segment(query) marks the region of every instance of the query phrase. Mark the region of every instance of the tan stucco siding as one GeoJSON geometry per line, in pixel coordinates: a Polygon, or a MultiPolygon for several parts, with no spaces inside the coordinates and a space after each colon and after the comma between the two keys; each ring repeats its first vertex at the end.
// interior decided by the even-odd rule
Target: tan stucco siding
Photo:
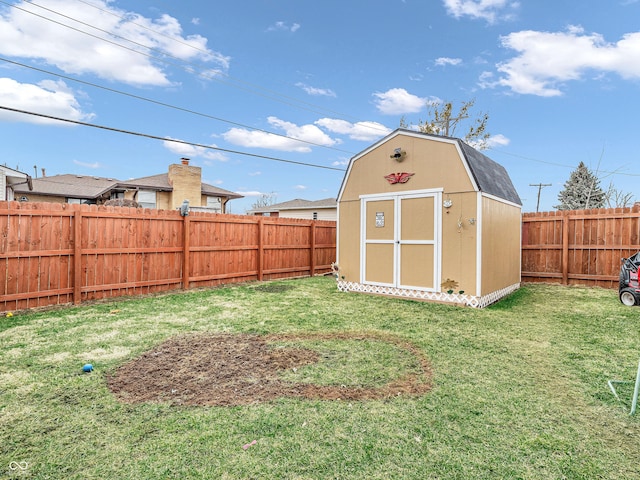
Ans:
{"type": "Polygon", "coordinates": [[[447,192],[458,192],[473,191],[473,186],[454,144],[439,142],[426,142],[421,139],[399,135],[362,156],[352,163],[350,172],[343,189],[341,199],[343,201],[357,200],[360,195],[387,193],[393,194],[404,191],[442,188],[447,192]],[[384,177],[392,173],[402,172],[415,174],[404,184],[390,184],[384,177]],[[408,152],[401,163],[391,158],[396,147],[408,152]]]}
{"type": "MultiPolygon", "coordinates": [[[[451,201],[451,207],[447,208],[442,207],[442,277],[441,282],[451,280],[459,284],[454,288],[450,288],[456,292],[463,291],[467,294],[475,295],[477,287],[476,283],[477,275],[477,257],[478,225],[476,220],[471,224],[470,219],[476,219],[477,213],[477,193],[473,192],[456,194],[444,194],[442,199],[451,201]]],[[[448,288],[441,288],[446,292],[448,288]]]]}
{"type": "Polygon", "coordinates": [[[482,296],[491,293],[520,282],[521,240],[521,208],[489,198],[483,196],[482,215],[482,296]]]}
{"type": "Polygon", "coordinates": [[[360,281],[360,215],[361,207],[360,200],[355,201],[345,201],[340,204],[340,212],[338,222],[338,256],[337,260],[340,271],[340,277],[344,276],[344,280],[355,282],[360,281]]]}

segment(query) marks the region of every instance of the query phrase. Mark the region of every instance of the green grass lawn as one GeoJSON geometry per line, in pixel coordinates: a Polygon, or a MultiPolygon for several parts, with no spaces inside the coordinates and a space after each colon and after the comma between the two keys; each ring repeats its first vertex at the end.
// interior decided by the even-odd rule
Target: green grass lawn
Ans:
{"type": "MultiPolygon", "coordinates": [[[[616,291],[539,285],[526,286],[497,305],[481,310],[338,292],[331,277],[278,282],[275,289],[252,284],[23,314],[0,319],[0,478],[73,479],[350,479],[635,479],[640,478],[640,413],[630,417],[631,388],[620,386],[621,403],[606,386],[609,379],[634,381],[640,353],[640,309],[621,306],[616,291]],[[106,378],[118,368],[173,336],[197,332],[270,334],[289,333],[366,332],[397,337],[418,347],[431,361],[433,390],[422,396],[356,401],[281,398],[267,403],[229,407],[187,407],[164,403],[126,404],[118,402],[107,387],[106,378]],[[95,371],[84,375],[80,369],[89,361],[95,371]]],[[[382,342],[300,340],[293,346],[318,350],[321,362],[283,373],[284,380],[322,384],[379,385],[416,368],[416,360],[404,350],[382,342]]]]}

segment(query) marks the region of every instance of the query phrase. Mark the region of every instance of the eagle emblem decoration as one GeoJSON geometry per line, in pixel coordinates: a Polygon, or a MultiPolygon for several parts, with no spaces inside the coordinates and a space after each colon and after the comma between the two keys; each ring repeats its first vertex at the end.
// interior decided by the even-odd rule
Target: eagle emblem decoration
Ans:
{"type": "Polygon", "coordinates": [[[399,172],[397,173],[392,173],[383,177],[391,184],[398,184],[398,183],[402,184],[407,183],[410,178],[415,173],[399,172]]]}

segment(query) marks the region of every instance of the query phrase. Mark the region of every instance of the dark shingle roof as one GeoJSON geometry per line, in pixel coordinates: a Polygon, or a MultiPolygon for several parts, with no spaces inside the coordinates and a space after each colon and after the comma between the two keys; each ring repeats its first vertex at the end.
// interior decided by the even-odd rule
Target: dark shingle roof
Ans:
{"type": "Polygon", "coordinates": [[[523,204],[505,168],[500,165],[464,142],[458,139],[458,143],[463,153],[480,191],[506,200],[519,205],[523,204]]]}

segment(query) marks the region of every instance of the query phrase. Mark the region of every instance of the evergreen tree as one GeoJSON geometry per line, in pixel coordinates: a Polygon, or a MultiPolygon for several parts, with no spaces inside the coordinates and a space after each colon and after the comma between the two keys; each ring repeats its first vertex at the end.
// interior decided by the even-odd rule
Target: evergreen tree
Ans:
{"type": "Polygon", "coordinates": [[[577,167],[571,174],[569,179],[565,182],[563,190],[559,193],[558,199],[561,203],[554,208],[560,210],[571,210],[601,208],[605,206],[606,195],[600,186],[600,181],[597,176],[590,171],[583,161],[577,167]]]}

